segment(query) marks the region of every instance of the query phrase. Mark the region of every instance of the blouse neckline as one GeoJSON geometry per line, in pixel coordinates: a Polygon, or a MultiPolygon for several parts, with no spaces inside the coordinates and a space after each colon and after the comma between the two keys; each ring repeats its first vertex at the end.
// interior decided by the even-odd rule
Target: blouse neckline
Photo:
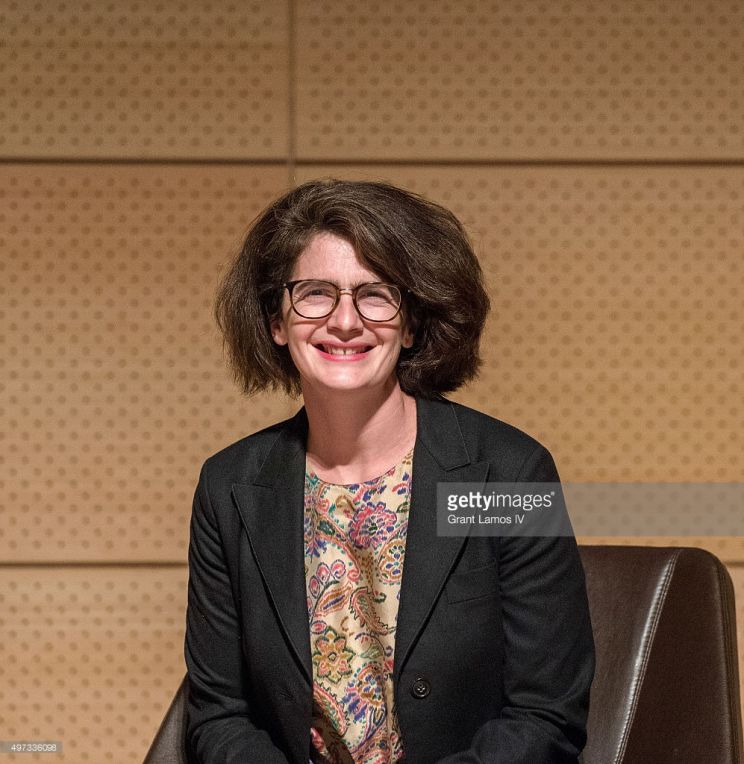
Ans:
{"type": "Polygon", "coordinates": [[[388,477],[393,474],[400,464],[405,461],[412,459],[414,448],[413,445],[406,454],[402,458],[381,474],[375,477],[366,480],[347,483],[339,483],[326,480],[321,477],[312,469],[306,469],[306,475],[311,480],[315,480],[325,485],[335,486],[345,488],[362,485],[373,485],[388,477]]]}

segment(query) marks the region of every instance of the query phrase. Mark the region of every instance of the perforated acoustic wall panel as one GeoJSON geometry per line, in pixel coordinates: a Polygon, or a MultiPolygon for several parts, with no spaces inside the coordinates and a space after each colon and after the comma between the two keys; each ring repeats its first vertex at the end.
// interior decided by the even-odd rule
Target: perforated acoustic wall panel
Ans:
{"type": "Polygon", "coordinates": [[[61,741],[62,753],[35,753],[3,754],[10,761],[23,756],[23,760],[104,763],[142,762],[152,729],[162,715],[165,699],[173,694],[173,679],[183,674],[183,599],[187,584],[187,571],[182,567],[69,567],[61,568],[0,568],[0,632],[3,640],[0,670],[0,733],[3,741],[61,741]]]}
{"type": "Polygon", "coordinates": [[[362,7],[352,0],[298,3],[297,130],[299,157],[307,159],[450,159],[621,158],[740,157],[744,148],[744,100],[741,89],[744,6],[739,2],[593,2],[586,0],[551,2],[492,2],[485,0],[446,2],[383,0],[362,7]]]}
{"type": "Polygon", "coordinates": [[[285,158],[288,140],[288,60],[287,56],[288,10],[287,2],[200,2],[169,0],[154,2],[27,2],[0,2],[3,54],[0,59],[0,156],[25,157],[176,157],[217,159],[226,157],[285,158]]]}
{"type": "Polygon", "coordinates": [[[0,300],[3,327],[1,432],[0,489],[5,500],[0,535],[4,561],[165,560],[182,562],[188,535],[188,515],[201,461],[216,449],[291,412],[288,400],[273,395],[246,402],[225,374],[221,344],[211,313],[216,281],[251,218],[286,185],[284,169],[258,166],[228,167],[64,165],[6,165],[0,196],[1,263],[0,300]]]}

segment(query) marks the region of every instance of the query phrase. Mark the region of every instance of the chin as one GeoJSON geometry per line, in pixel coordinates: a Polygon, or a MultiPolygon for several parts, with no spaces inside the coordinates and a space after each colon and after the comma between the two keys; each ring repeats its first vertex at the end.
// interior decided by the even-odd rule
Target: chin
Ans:
{"type": "Polygon", "coordinates": [[[333,391],[340,392],[350,392],[368,390],[377,387],[376,385],[362,384],[354,382],[345,383],[341,382],[337,383],[329,382],[315,384],[315,387],[329,392],[333,391]]]}
{"type": "Polygon", "coordinates": [[[356,379],[325,379],[321,380],[317,379],[303,381],[303,387],[328,393],[335,392],[342,392],[349,393],[357,391],[384,390],[387,386],[386,381],[372,380],[368,380],[364,381],[356,379]]]}

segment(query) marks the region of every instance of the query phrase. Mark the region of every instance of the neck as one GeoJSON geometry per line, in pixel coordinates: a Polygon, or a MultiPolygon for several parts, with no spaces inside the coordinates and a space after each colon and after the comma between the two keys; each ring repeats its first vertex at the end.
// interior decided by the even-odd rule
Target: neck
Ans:
{"type": "Polygon", "coordinates": [[[332,392],[303,389],[304,402],[308,420],[307,459],[321,477],[330,481],[343,483],[358,482],[376,477],[403,457],[416,439],[416,398],[403,392],[395,378],[385,389],[332,392]]]}

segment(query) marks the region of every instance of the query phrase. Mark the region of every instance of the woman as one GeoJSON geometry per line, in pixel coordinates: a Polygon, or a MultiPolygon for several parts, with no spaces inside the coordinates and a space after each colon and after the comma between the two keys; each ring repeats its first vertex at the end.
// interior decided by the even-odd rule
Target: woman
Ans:
{"type": "Polygon", "coordinates": [[[594,669],[593,644],[582,569],[574,537],[452,537],[436,533],[437,483],[499,481],[559,481],[548,450],[516,428],[443,397],[474,376],[480,364],[478,344],[489,306],[480,268],[460,222],[444,208],[388,184],[328,180],[305,183],[273,203],[257,218],[219,292],[216,311],[234,373],[246,394],[273,388],[304,396],[304,406],[290,419],[242,439],[207,459],[201,471],[192,513],[185,654],[189,679],[187,739],[194,762],[363,762],[367,763],[574,762],[585,744],[589,691],[594,669]]]}

